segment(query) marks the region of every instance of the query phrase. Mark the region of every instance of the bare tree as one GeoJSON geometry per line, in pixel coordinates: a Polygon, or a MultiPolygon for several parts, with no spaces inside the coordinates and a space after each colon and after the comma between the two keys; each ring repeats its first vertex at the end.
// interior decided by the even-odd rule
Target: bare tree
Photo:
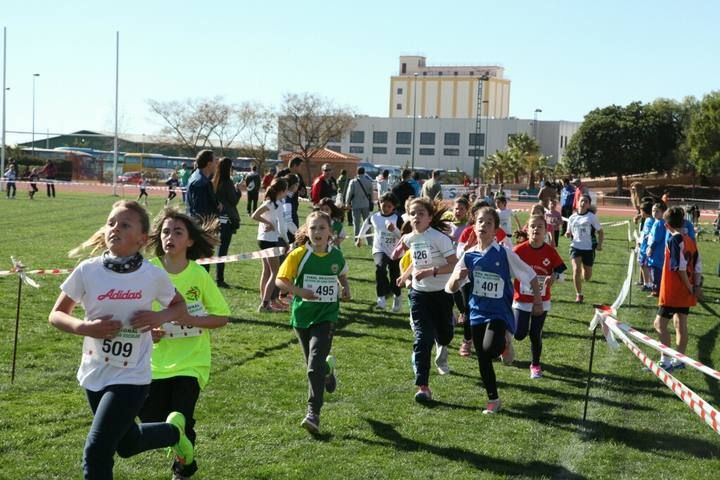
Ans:
{"type": "Polygon", "coordinates": [[[207,148],[219,148],[221,155],[235,141],[247,125],[249,114],[249,104],[236,105],[226,103],[221,96],[210,99],[188,99],[180,101],[171,101],[163,102],[155,100],[148,100],[148,104],[152,112],[162,118],[166,125],[160,130],[162,134],[173,137],[185,152],[190,155],[195,155],[199,150],[207,148]]]}
{"type": "Polygon", "coordinates": [[[269,147],[275,145],[277,138],[277,112],[271,107],[260,104],[250,104],[248,107],[247,129],[244,138],[244,145],[240,151],[245,156],[253,157],[255,159],[254,163],[258,167],[258,171],[263,171],[263,165],[268,156],[269,151],[269,147]]]}
{"type": "Polygon", "coordinates": [[[338,140],[355,126],[354,113],[352,108],[336,106],[332,101],[310,93],[301,94],[285,94],[280,110],[278,120],[278,145],[280,150],[285,149],[296,151],[303,158],[307,171],[308,179],[310,176],[310,163],[313,156],[331,140],[338,140]]]}

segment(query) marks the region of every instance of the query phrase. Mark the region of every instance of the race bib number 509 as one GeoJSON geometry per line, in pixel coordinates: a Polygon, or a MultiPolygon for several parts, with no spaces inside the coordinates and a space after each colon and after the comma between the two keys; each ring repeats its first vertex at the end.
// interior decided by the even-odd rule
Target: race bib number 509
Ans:
{"type": "Polygon", "coordinates": [[[127,328],[123,328],[113,339],[98,339],[87,337],[90,340],[87,353],[92,357],[95,362],[107,363],[116,367],[127,368],[135,367],[138,362],[141,333],[134,329],[127,328]]]}

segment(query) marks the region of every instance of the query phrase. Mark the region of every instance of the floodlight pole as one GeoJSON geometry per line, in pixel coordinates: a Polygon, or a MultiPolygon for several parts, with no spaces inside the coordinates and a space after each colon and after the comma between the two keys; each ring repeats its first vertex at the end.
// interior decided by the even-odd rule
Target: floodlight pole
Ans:
{"type": "Polygon", "coordinates": [[[114,141],[113,167],[112,178],[112,192],[114,196],[116,195],[117,179],[118,148],[118,109],[119,87],[119,31],[116,31],[116,65],[115,88],[115,118],[114,141]]]}

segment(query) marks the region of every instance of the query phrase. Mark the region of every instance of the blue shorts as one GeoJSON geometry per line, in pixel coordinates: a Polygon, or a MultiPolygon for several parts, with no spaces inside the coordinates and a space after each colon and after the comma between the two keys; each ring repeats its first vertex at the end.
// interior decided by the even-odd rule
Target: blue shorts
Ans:
{"type": "Polygon", "coordinates": [[[595,249],[587,250],[582,250],[571,247],[570,250],[570,257],[573,258],[580,257],[583,265],[588,266],[593,266],[595,258],[595,249]]]}

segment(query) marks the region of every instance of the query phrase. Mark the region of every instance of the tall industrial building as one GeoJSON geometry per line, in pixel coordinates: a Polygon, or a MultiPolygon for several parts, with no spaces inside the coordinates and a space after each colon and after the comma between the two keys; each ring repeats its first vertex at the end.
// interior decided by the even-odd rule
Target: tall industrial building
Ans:
{"type": "Polygon", "coordinates": [[[509,117],[510,93],[511,80],[503,78],[504,68],[499,66],[427,66],[425,56],[399,56],[399,75],[392,76],[390,82],[389,118],[413,117],[426,118],[476,118],[480,107],[480,117],[503,118],[509,117]],[[478,99],[478,85],[483,82],[481,94],[482,98],[478,99]]]}

